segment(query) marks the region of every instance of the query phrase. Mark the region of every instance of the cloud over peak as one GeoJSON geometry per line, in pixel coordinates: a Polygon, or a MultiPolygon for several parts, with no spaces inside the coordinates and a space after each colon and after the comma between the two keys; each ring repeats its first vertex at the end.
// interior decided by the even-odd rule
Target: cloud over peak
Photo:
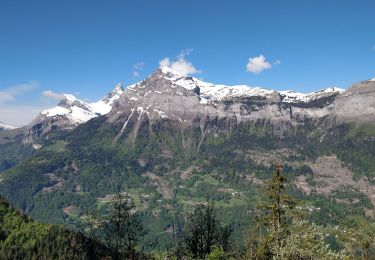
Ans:
{"type": "MultiPolygon", "coordinates": [[[[272,67],[272,66],[266,59],[263,55],[259,55],[259,56],[251,58],[250,57],[246,66],[248,72],[251,72],[255,74],[258,74],[267,69],[273,68],[272,67]]],[[[279,63],[280,63],[280,61],[276,62],[279,63]]]]}
{"type": "Polygon", "coordinates": [[[172,60],[168,57],[166,57],[159,62],[160,67],[167,67],[173,70],[182,74],[188,75],[191,74],[201,73],[202,72],[197,69],[196,69],[194,65],[189,61],[184,58],[189,55],[194,50],[190,49],[185,49],[187,50],[182,50],[175,60],[172,60]]]}

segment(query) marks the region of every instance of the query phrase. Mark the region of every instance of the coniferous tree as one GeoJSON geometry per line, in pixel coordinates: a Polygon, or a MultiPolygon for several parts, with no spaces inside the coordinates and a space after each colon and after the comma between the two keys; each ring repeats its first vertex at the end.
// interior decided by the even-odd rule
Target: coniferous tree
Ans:
{"type": "Polygon", "coordinates": [[[291,221],[286,218],[286,211],[294,209],[297,203],[285,191],[287,179],[281,174],[282,166],[280,163],[276,163],[276,168],[275,172],[269,180],[264,184],[263,191],[267,198],[267,200],[258,206],[258,212],[256,230],[251,231],[249,242],[249,253],[251,257],[257,256],[257,258],[271,258],[273,254],[271,248],[272,244],[276,243],[280,245],[287,235],[286,225],[291,221]]]}
{"type": "Polygon", "coordinates": [[[264,193],[268,198],[268,202],[263,203],[258,206],[263,212],[264,214],[260,222],[268,227],[272,227],[278,229],[282,227],[287,224],[286,213],[287,209],[288,210],[294,209],[296,205],[296,201],[287,194],[285,190],[287,181],[287,179],[281,174],[282,166],[280,163],[276,163],[276,170],[272,177],[266,183],[263,189],[264,193]]]}
{"type": "Polygon", "coordinates": [[[124,257],[131,259],[135,258],[137,254],[135,249],[140,238],[144,233],[144,230],[141,222],[138,216],[134,212],[135,205],[127,195],[119,192],[114,196],[112,212],[102,220],[102,229],[105,242],[111,250],[114,259],[120,259],[124,257]]]}
{"type": "Polygon", "coordinates": [[[228,250],[230,245],[230,238],[231,230],[227,227],[223,227],[216,215],[216,211],[212,203],[209,202],[205,205],[200,205],[196,207],[193,213],[188,216],[185,228],[185,241],[188,253],[195,259],[205,259],[205,257],[211,253],[214,248],[221,248],[224,250],[228,250]]]}

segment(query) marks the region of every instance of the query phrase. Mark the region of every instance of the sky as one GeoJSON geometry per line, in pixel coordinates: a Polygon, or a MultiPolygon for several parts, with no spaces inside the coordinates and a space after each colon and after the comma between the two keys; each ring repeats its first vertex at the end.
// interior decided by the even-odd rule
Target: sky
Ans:
{"type": "Polygon", "coordinates": [[[125,86],[141,80],[163,65],[213,83],[230,85],[243,84],[281,90],[292,90],[306,93],[332,86],[347,88],[353,83],[375,77],[375,22],[374,17],[375,1],[335,0],[273,0],[258,1],[244,0],[136,0],[132,1],[122,0],[56,1],[0,0],[0,121],[11,125],[20,126],[29,123],[41,110],[54,106],[63,93],[71,93],[83,100],[95,101],[111,91],[119,81],[125,86]]]}

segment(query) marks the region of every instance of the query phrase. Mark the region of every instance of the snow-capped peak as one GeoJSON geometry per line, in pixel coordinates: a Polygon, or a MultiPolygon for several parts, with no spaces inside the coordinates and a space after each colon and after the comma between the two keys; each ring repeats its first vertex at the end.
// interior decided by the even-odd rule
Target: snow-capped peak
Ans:
{"type": "Polygon", "coordinates": [[[0,131],[1,129],[6,130],[11,130],[17,128],[3,123],[1,121],[0,123],[0,131]]]}
{"type": "Polygon", "coordinates": [[[70,102],[73,102],[78,100],[74,95],[70,94],[64,94],[64,96],[63,101],[64,99],[70,102]]]}
{"type": "Polygon", "coordinates": [[[375,78],[371,78],[373,79],[369,79],[369,81],[375,81],[375,78]]]}
{"type": "Polygon", "coordinates": [[[42,111],[41,114],[47,117],[61,116],[65,116],[72,122],[77,124],[85,122],[92,118],[96,116],[91,110],[89,104],[77,98],[73,95],[69,94],[64,94],[64,97],[56,107],[42,111]]]}
{"type": "Polygon", "coordinates": [[[100,100],[92,103],[88,103],[77,98],[73,95],[69,94],[64,94],[64,97],[56,107],[42,111],[41,115],[48,117],[63,116],[67,117],[72,123],[77,124],[83,123],[99,115],[103,115],[109,113],[112,107],[113,102],[120,97],[124,90],[120,82],[119,84],[116,85],[115,89],[100,100]]]}

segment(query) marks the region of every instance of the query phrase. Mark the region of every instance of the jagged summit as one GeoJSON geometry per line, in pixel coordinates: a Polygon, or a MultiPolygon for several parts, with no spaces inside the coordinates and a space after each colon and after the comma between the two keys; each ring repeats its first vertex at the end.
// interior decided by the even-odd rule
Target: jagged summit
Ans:
{"type": "MultiPolygon", "coordinates": [[[[171,82],[170,87],[172,88],[181,87],[188,90],[194,90],[199,92],[200,100],[201,104],[208,104],[230,99],[235,98],[257,97],[262,97],[267,99],[271,99],[278,95],[282,97],[282,101],[288,103],[299,102],[297,103],[305,102],[309,102],[313,100],[342,93],[345,90],[335,87],[329,87],[329,88],[314,92],[305,94],[289,90],[287,91],[278,91],[266,88],[258,87],[254,87],[246,85],[235,85],[231,86],[220,84],[205,82],[194,77],[186,75],[171,69],[168,67],[162,67],[157,69],[154,73],[145,80],[151,79],[156,80],[165,80],[171,82]]],[[[144,88],[156,89],[154,88],[161,84],[143,84],[143,81],[128,87],[134,91],[144,88]]]]}

